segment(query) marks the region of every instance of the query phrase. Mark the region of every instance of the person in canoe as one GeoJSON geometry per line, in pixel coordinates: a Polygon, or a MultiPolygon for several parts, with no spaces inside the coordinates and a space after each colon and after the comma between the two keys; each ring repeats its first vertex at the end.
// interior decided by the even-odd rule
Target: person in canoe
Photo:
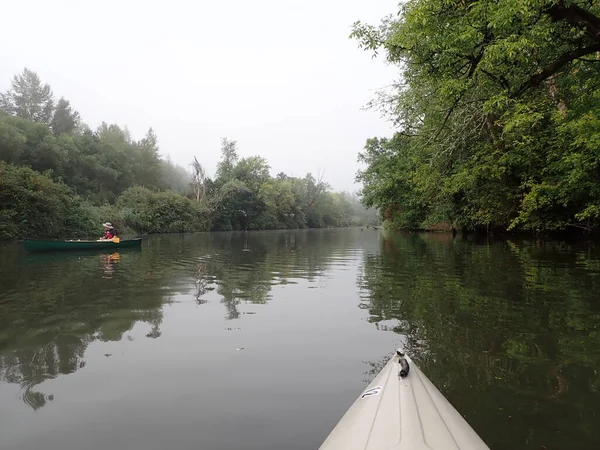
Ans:
{"type": "Polygon", "coordinates": [[[103,224],[105,230],[104,234],[101,239],[106,240],[112,240],[117,237],[117,231],[112,225],[110,222],[107,222],[103,224]]]}

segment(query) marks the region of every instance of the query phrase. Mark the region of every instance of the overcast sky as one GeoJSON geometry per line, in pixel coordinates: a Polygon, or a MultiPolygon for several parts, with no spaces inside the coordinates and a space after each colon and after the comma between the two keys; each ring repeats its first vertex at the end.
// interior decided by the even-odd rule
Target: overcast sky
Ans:
{"type": "Polygon", "coordinates": [[[222,136],[237,140],[240,156],[262,155],[270,162],[272,175],[281,171],[297,176],[325,169],[325,178],[336,189],[357,190],[354,178],[358,165],[356,158],[368,137],[391,135],[391,127],[376,112],[360,110],[377,92],[391,82],[396,72],[357,47],[356,42],[347,38],[355,20],[376,24],[383,16],[397,12],[397,0],[216,0],[212,1],[146,0],[94,1],[22,0],[3,3],[0,34],[0,90],[6,91],[13,75],[28,66],[52,87],[56,97],[65,96],[80,113],[84,121],[94,129],[103,121],[129,127],[134,139],[140,139],[149,127],[155,128],[163,155],[170,155],[173,161],[187,166],[194,154],[214,176],[222,136]]]}

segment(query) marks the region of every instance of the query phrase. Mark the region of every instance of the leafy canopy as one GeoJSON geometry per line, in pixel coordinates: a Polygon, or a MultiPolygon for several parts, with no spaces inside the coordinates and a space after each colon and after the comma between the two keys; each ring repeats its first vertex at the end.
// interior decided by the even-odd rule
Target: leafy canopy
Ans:
{"type": "Polygon", "coordinates": [[[598,134],[600,103],[600,4],[592,2],[533,0],[468,1],[442,0],[412,0],[400,6],[399,16],[385,18],[378,27],[356,23],[352,35],[366,50],[383,53],[388,61],[399,68],[399,82],[372,102],[372,106],[381,108],[399,128],[398,136],[378,149],[370,141],[361,157],[368,167],[357,176],[364,184],[365,202],[381,209],[393,223],[414,228],[449,227],[547,230],[579,227],[590,230],[600,226],[600,150],[598,134]]]}

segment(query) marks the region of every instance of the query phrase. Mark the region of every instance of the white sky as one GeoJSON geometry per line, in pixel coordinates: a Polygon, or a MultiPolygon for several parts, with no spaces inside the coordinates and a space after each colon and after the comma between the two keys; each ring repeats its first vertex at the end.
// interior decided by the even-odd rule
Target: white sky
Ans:
{"type": "Polygon", "coordinates": [[[355,20],[377,24],[382,17],[397,11],[397,0],[281,0],[147,1],[137,0],[106,1],[21,0],[3,3],[0,34],[0,91],[8,88],[12,77],[26,66],[35,71],[51,86],[57,98],[64,95],[80,113],[85,123],[94,128],[104,121],[129,127],[134,139],[140,139],[149,127],[155,128],[163,155],[169,154],[174,162],[187,166],[195,154],[214,176],[222,136],[237,140],[240,156],[262,155],[270,162],[272,175],[281,171],[297,176],[325,169],[325,178],[335,189],[356,190],[354,175],[359,166],[355,159],[368,137],[391,135],[391,127],[374,111],[361,111],[362,107],[396,77],[396,71],[357,47],[356,41],[347,38],[355,20]]]}

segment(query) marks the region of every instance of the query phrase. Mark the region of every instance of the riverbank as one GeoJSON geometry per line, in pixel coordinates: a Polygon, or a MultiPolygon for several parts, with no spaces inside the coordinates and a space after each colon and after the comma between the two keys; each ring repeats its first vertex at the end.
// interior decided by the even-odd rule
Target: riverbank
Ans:
{"type": "Polygon", "coordinates": [[[434,226],[418,228],[403,227],[395,228],[384,221],[380,229],[392,232],[421,233],[433,233],[448,234],[454,236],[473,236],[484,239],[495,238],[512,238],[517,237],[526,239],[535,238],[540,238],[556,240],[585,240],[589,238],[594,239],[600,235],[600,228],[595,228],[589,229],[582,227],[567,227],[563,229],[553,230],[541,230],[537,231],[533,230],[509,229],[498,227],[485,228],[481,227],[473,229],[463,228],[459,230],[453,227],[448,223],[444,223],[439,226],[434,226]]]}
{"type": "Polygon", "coordinates": [[[600,45],[600,34],[588,32],[600,22],[600,9],[597,2],[575,4],[559,2],[515,2],[510,8],[502,2],[480,1],[476,9],[471,2],[435,2],[417,0],[391,8],[378,25],[356,22],[351,35],[363,49],[386,60],[396,71],[395,79],[402,79],[403,83],[393,83],[370,104],[398,127],[394,136],[369,139],[359,157],[364,166],[356,178],[364,184],[363,195],[367,204],[377,207],[396,227],[426,228],[442,220],[448,220],[457,228],[472,231],[511,230],[541,233],[570,230],[597,232],[600,228],[600,84],[597,53],[600,45]]]}
{"type": "Polygon", "coordinates": [[[341,194],[323,191],[318,197],[316,203],[305,208],[300,204],[291,206],[297,213],[276,214],[269,210],[283,208],[280,204],[273,205],[267,204],[260,198],[255,198],[253,202],[239,203],[239,197],[244,198],[247,192],[232,191],[223,195],[215,194],[200,202],[171,190],[155,191],[139,186],[128,188],[111,203],[107,202],[97,205],[75,193],[73,189],[61,181],[28,168],[7,164],[0,161],[0,239],[4,240],[28,237],[81,237],[96,236],[102,232],[101,223],[108,221],[114,224],[121,233],[153,234],[158,233],[183,233],[188,232],[275,229],[319,228],[362,225],[366,219],[360,213],[365,210],[356,200],[354,204],[341,194]]]}

